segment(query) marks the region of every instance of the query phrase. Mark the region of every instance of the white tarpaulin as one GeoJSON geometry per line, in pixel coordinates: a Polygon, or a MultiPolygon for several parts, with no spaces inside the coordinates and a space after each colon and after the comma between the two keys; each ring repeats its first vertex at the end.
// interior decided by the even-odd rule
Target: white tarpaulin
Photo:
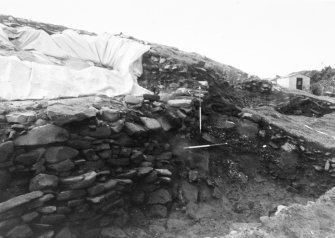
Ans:
{"type": "Polygon", "coordinates": [[[9,46],[14,45],[18,51],[25,51],[29,57],[25,57],[7,56],[0,56],[0,98],[8,100],[23,99],[35,99],[67,97],[75,97],[83,95],[104,95],[112,97],[117,95],[128,94],[138,95],[150,92],[137,84],[137,77],[142,74],[142,65],[141,60],[142,56],[150,47],[135,41],[111,35],[106,33],[98,36],[81,35],[76,32],[68,29],[61,34],[48,35],[46,32],[28,27],[14,28],[10,28],[0,24],[0,44],[9,46]]]}

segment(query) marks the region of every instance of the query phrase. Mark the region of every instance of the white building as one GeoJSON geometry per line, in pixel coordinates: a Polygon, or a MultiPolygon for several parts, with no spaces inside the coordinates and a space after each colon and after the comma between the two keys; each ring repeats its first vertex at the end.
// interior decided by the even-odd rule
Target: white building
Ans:
{"type": "Polygon", "coordinates": [[[286,88],[292,89],[296,89],[300,90],[309,91],[310,89],[310,78],[300,73],[292,73],[286,76],[277,78],[273,80],[272,81],[276,83],[276,84],[286,88]]]}

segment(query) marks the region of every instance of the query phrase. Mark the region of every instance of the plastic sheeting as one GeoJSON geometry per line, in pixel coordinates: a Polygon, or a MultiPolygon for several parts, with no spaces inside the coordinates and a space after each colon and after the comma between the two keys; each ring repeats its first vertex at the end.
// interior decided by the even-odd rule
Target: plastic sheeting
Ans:
{"type": "Polygon", "coordinates": [[[22,60],[15,56],[0,56],[0,98],[8,100],[25,99],[49,99],[63,97],[75,97],[85,95],[105,95],[110,97],[118,95],[127,94],[138,95],[151,92],[137,85],[137,77],[142,74],[142,65],[141,60],[142,56],[150,47],[135,41],[111,35],[106,33],[98,36],[81,35],[72,30],[67,30],[60,34],[48,35],[46,32],[28,27],[12,28],[0,25],[0,43],[3,45],[14,45],[16,49],[32,52],[33,57],[25,57],[29,60],[22,60]],[[54,65],[57,61],[62,62],[62,65],[54,65]]]}

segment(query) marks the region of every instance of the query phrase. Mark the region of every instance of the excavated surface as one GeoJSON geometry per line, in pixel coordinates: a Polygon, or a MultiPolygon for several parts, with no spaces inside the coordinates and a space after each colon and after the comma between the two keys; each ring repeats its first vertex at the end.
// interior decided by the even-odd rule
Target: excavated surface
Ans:
{"type": "MultiPolygon", "coordinates": [[[[139,80],[140,84],[158,94],[144,98],[124,97],[109,98],[101,97],[87,97],[71,99],[5,102],[0,105],[1,140],[0,173],[1,178],[0,235],[7,237],[144,237],[270,237],[332,237],[334,233],[334,189],[318,199],[324,192],[335,186],[334,127],[334,101],[305,93],[273,89],[268,82],[256,80],[240,70],[219,63],[194,53],[186,53],[174,48],[151,43],[151,50],[143,56],[144,73],[139,80]],[[199,133],[199,98],[202,98],[202,133],[199,133]],[[198,149],[188,149],[184,147],[203,145],[212,145],[217,143],[221,146],[198,149]],[[53,137],[44,132],[45,128],[55,133],[53,137]],[[200,86],[202,81],[207,81],[209,88],[200,86]],[[278,212],[280,205],[289,207],[278,212]],[[305,107],[300,103],[306,101],[310,103],[305,107]],[[61,153],[65,146],[67,153],[61,153]],[[40,175],[44,180],[39,183],[40,175]]],[[[3,16],[0,22],[14,27],[24,25],[42,29],[51,34],[63,31],[65,27],[46,24],[3,16]]],[[[78,33],[91,34],[83,31],[78,33]]]]}

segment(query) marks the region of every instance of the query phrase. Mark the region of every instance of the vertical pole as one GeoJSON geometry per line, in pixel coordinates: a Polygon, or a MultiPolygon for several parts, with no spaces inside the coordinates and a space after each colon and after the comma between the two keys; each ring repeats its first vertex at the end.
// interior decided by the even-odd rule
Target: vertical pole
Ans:
{"type": "Polygon", "coordinates": [[[202,120],[201,105],[201,86],[199,86],[199,125],[200,135],[202,131],[202,120]]]}

